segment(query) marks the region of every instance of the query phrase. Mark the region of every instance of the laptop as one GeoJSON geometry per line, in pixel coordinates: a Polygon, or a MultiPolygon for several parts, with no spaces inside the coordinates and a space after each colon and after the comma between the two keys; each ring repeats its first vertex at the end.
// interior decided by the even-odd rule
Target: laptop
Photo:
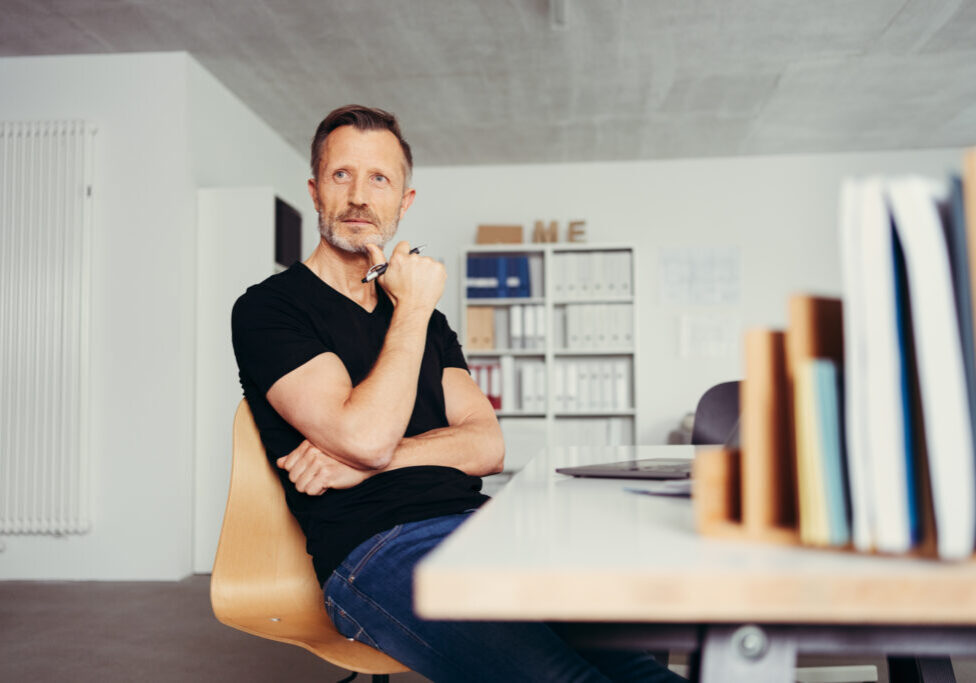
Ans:
{"type": "Polygon", "coordinates": [[[690,478],[692,460],[687,458],[665,458],[651,458],[578,466],[556,468],[555,472],[578,477],[610,478],[631,479],[685,479],[690,478]]]}
{"type": "MultiPolygon", "coordinates": [[[[557,473],[580,477],[628,479],[663,480],[690,479],[693,457],[666,457],[669,452],[682,451],[683,455],[693,453],[694,446],[656,446],[654,447],[634,447],[634,452],[653,450],[657,457],[641,458],[597,464],[563,467],[555,468],[557,473]]],[[[737,420],[724,444],[716,444],[708,447],[722,446],[726,448],[739,448],[739,424],[737,420]]]]}

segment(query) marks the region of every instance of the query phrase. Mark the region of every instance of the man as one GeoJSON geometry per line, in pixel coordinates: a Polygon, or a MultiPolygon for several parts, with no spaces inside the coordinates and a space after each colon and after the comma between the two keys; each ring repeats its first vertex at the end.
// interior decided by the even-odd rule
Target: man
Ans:
{"type": "MultiPolygon", "coordinates": [[[[412,574],[416,562],[485,501],[479,476],[501,471],[504,448],[500,429],[490,404],[470,377],[456,335],[435,307],[447,278],[442,264],[411,252],[406,241],[395,245],[385,273],[373,283],[362,283],[366,270],[387,260],[382,250],[416,195],[409,185],[413,159],[394,116],[384,111],[351,105],[333,111],[319,126],[312,144],[311,197],[319,216],[320,243],[307,260],[248,289],[233,308],[233,337],[242,385],[270,458],[279,466],[288,505],[304,530],[329,613],[339,632],[378,648],[434,681],[608,680],[545,624],[463,623],[424,621],[413,615],[412,574]]],[[[650,658],[600,653],[598,665],[614,675],[670,675],[650,658]]]]}

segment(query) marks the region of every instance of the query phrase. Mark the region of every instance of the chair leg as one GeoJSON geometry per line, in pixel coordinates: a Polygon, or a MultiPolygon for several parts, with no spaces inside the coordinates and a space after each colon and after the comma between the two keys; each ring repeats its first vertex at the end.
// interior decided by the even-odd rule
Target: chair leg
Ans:
{"type": "Polygon", "coordinates": [[[337,683],[349,683],[358,677],[358,672],[351,672],[350,675],[337,681],[337,683]]]}
{"type": "Polygon", "coordinates": [[[948,657],[896,657],[888,656],[889,683],[955,683],[955,679],[951,661],[948,657]]]}
{"type": "Polygon", "coordinates": [[[669,661],[669,651],[664,650],[662,651],[650,651],[650,653],[658,663],[667,668],[669,661]]]}
{"type": "Polygon", "coordinates": [[[389,675],[385,674],[374,674],[372,678],[373,683],[389,683],[389,675]]]}

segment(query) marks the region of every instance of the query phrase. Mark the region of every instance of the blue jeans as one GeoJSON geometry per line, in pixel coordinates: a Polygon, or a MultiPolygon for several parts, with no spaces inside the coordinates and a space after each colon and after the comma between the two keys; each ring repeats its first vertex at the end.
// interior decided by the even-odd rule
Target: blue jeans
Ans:
{"type": "Polygon", "coordinates": [[[551,626],[538,622],[435,621],[418,618],[413,609],[413,570],[417,562],[466,519],[470,512],[398,525],[367,540],[352,551],[324,584],[326,608],[339,633],[385,652],[414,671],[438,683],[450,681],[485,682],[549,681],[568,682],[641,681],[659,683],[685,681],[643,653],[600,651],[578,651],[561,638],[551,626]]]}

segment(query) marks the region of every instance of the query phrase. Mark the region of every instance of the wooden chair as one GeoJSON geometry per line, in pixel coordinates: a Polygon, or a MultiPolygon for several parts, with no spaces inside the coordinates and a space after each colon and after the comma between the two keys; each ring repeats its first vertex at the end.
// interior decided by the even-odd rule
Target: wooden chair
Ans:
{"type": "Polygon", "coordinates": [[[315,575],[310,557],[305,551],[305,536],[286,506],[283,489],[267,457],[247,402],[242,399],[235,416],[233,432],[233,459],[230,489],[211,581],[211,601],[214,614],[221,623],[253,635],[299,646],[335,665],[355,672],[373,674],[374,683],[388,681],[388,674],[408,671],[406,667],[390,657],[364,644],[347,639],[336,631],[325,610],[323,593],[315,575]]]}

